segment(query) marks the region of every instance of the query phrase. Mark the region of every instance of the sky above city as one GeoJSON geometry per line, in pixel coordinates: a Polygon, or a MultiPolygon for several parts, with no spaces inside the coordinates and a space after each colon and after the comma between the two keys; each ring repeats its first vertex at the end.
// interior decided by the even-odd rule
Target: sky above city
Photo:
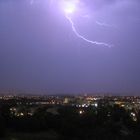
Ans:
{"type": "Polygon", "coordinates": [[[136,94],[140,95],[140,0],[0,0],[0,89],[3,90],[9,89],[32,90],[42,90],[48,93],[106,93],[108,92],[114,94],[118,93],[123,94],[136,94]]]}

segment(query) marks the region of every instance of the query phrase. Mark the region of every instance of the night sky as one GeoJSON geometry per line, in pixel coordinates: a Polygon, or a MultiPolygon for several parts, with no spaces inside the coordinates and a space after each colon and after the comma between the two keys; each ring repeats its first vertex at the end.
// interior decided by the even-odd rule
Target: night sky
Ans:
{"type": "Polygon", "coordinates": [[[77,37],[72,30],[71,24],[66,18],[62,7],[58,4],[60,0],[55,0],[58,2],[50,2],[50,0],[36,0],[32,1],[28,0],[0,0],[0,90],[10,89],[33,90],[45,90],[49,93],[103,93],[108,92],[114,94],[118,93],[133,94],[140,94],[140,0],[80,0],[80,4],[76,11],[72,13],[71,17],[78,32],[88,39],[95,41],[104,42],[113,45],[113,47],[109,48],[102,45],[97,45],[89,43],[77,37]]]}

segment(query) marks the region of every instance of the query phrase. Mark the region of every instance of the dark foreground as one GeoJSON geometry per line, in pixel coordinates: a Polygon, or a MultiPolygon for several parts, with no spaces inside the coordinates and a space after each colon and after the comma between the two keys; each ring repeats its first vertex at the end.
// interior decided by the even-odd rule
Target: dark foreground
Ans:
{"type": "Polygon", "coordinates": [[[140,140],[140,113],[133,110],[127,110],[117,105],[112,106],[108,105],[103,105],[105,106],[100,105],[97,107],[90,106],[86,108],[82,108],[71,106],[47,106],[35,107],[37,108],[33,115],[26,113],[26,110],[28,110],[28,106],[24,106],[24,113],[18,114],[16,116],[11,114],[10,106],[6,105],[2,105],[0,109],[0,140],[133,140],[140,140]]]}

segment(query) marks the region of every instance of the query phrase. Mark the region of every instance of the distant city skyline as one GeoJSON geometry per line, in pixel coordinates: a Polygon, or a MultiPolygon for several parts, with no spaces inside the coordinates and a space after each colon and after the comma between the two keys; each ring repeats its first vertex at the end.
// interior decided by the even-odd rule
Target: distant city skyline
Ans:
{"type": "Polygon", "coordinates": [[[139,92],[119,92],[121,93],[117,92],[119,93],[115,92],[49,92],[45,89],[31,89],[33,90],[29,89],[0,89],[0,95],[26,95],[24,96],[29,95],[33,95],[42,96],[46,95],[49,96],[53,95],[57,96],[58,94],[58,96],[62,95],[66,96],[69,95],[67,96],[71,95],[69,96],[73,95],[71,96],[75,95],[90,96],[90,95],[93,96],[140,96],[139,94],[140,94],[139,92]]]}

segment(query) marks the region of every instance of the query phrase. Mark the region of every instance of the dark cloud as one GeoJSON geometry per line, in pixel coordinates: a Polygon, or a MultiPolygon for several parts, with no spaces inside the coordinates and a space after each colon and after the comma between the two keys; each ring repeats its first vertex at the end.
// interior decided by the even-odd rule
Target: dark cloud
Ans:
{"type": "Polygon", "coordinates": [[[76,27],[79,32],[90,39],[114,44],[114,48],[106,48],[99,46],[89,44],[76,37],[71,28],[70,24],[58,7],[52,6],[53,7],[48,6],[48,1],[44,0],[37,0],[32,6],[29,0],[1,0],[0,3],[0,88],[38,89],[47,89],[48,92],[95,92],[114,92],[112,93],[121,92],[132,92],[140,93],[140,73],[139,75],[140,67],[140,38],[139,40],[140,32],[140,4],[139,0],[83,0],[85,6],[89,11],[90,18],[86,18],[78,17],[80,13],[76,14],[73,18],[76,27]],[[95,23],[95,20],[115,26],[115,28],[100,26],[95,23]]]}

